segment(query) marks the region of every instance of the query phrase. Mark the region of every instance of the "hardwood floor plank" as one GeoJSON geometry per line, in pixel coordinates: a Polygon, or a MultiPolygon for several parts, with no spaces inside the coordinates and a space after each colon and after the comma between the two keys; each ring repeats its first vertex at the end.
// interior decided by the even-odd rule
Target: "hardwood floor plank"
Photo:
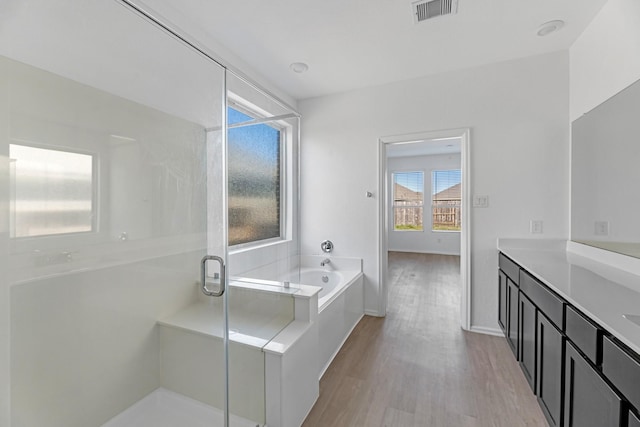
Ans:
{"type": "Polygon", "coordinates": [[[357,326],[322,378],[320,385],[320,397],[304,423],[304,427],[448,426],[490,427],[547,426],[544,417],[504,338],[461,331],[459,326],[460,292],[459,257],[440,255],[398,253],[390,252],[388,311],[386,318],[365,316],[357,326]]]}

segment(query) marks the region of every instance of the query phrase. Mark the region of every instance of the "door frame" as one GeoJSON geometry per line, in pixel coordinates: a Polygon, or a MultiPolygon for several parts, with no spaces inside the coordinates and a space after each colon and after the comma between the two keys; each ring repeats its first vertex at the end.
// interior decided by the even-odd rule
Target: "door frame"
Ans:
{"type": "Polygon", "coordinates": [[[379,203],[378,245],[379,289],[379,303],[378,312],[380,316],[386,315],[388,294],[388,257],[389,209],[388,203],[389,195],[387,160],[387,148],[392,145],[401,144],[409,144],[444,138],[460,138],[461,142],[462,199],[461,204],[462,216],[460,254],[461,295],[460,318],[460,324],[463,330],[471,330],[471,266],[470,259],[471,237],[471,203],[470,180],[471,171],[470,152],[470,128],[460,128],[381,137],[378,139],[379,151],[378,185],[379,203]]]}

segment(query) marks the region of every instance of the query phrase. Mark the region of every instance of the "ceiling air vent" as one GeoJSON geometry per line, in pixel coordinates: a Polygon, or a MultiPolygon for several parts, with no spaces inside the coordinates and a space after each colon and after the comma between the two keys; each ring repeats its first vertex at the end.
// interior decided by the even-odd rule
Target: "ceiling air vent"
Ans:
{"type": "Polygon", "coordinates": [[[458,0],[423,0],[412,3],[412,7],[414,16],[414,23],[418,23],[429,19],[444,15],[453,14],[457,13],[458,5],[458,0]]]}

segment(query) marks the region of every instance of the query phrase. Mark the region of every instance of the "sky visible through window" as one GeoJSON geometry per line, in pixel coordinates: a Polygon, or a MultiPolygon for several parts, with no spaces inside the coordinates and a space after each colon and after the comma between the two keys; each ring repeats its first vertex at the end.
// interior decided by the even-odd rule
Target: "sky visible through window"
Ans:
{"type": "MultiPolygon", "coordinates": [[[[454,185],[461,183],[461,170],[457,169],[458,170],[444,170],[436,171],[436,176],[432,183],[432,190],[434,194],[444,190],[454,185]]],[[[424,183],[422,179],[418,179],[419,175],[416,173],[395,173],[394,175],[396,183],[401,185],[413,191],[420,192],[424,192],[424,183]]]]}
{"type": "Polygon", "coordinates": [[[418,192],[423,192],[424,188],[424,183],[423,174],[420,172],[413,172],[403,173],[394,173],[395,183],[396,183],[413,191],[418,192]]]}
{"type": "MultiPolygon", "coordinates": [[[[281,237],[281,158],[281,133],[279,129],[264,123],[258,123],[229,129],[228,134],[228,179],[229,211],[229,244],[234,245],[281,237]]],[[[249,121],[254,118],[229,106],[228,111],[228,123],[235,124],[249,121]]]]}
{"type": "MultiPolygon", "coordinates": [[[[279,144],[265,143],[265,141],[279,141],[279,131],[273,127],[263,124],[258,124],[229,129],[228,133],[229,145],[233,145],[237,149],[252,157],[261,159],[262,162],[270,167],[279,157],[279,144]]],[[[228,125],[246,122],[254,119],[254,118],[230,107],[228,109],[228,125]]]]}
{"type": "Polygon", "coordinates": [[[440,192],[457,184],[461,184],[461,169],[455,170],[442,170],[434,171],[432,183],[432,195],[440,192]]]}

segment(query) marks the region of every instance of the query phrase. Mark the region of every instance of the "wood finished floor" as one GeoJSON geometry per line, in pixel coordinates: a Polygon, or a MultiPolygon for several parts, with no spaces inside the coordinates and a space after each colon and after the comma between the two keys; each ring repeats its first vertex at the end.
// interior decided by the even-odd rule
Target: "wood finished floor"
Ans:
{"type": "Polygon", "coordinates": [[[462,331],[459,325],[459,257],[453,256],[399,253],[391,252],[389,256],[390,285],[387,317],[383,318],[365,316],[357,326],[320,381],[320,396],[302,427],[359,426],[373,427],[378,426],[401,427],[433,426],[490,427],[547,426],[544,417],[504,338],[462,331]]]}

